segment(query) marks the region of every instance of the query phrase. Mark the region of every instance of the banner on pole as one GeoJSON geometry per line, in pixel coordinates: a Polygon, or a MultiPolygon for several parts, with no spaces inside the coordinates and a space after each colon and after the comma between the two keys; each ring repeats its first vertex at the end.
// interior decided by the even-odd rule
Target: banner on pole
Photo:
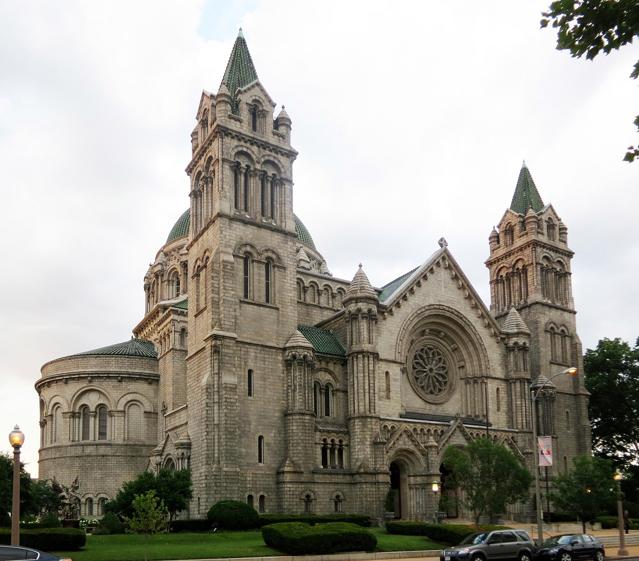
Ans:
{"type": "Polygon", "coordinates": [[[552,441],[552,437],[548,436],[538,436],[538,447],[539,467],[548,467],[553,465],[552,441]]]}

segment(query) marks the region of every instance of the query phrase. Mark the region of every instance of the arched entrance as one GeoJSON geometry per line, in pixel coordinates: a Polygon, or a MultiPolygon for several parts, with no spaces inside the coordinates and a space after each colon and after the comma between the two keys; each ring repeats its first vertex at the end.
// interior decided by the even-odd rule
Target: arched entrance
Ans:
{"type": "Polygon", "coordinates": [[[446,518],[459,518],[459,490],[456,484],[455,484],[452,472],[443,464],[440,465],[441,483],[441,496],[439,510],[446,513],[446,518]]]}
{"type": "MultiPolygon", "coordinates": [[[[392,500],[392,509],[394,513],[394,517],[397,519],[402,517],[401,513],[402,511],[402,469],[399,462],[394,461],[390,465],[390,489],[392,500]]],[[[404,503],[405,501],[405,492],[404,494],[404,503]]]]}

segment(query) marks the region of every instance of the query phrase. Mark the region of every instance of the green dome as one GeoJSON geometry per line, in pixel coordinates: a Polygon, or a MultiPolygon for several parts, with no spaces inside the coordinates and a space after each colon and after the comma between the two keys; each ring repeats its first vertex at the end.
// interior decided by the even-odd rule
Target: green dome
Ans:
{"type": "Polygon", "coordinates": [[[141,339],[133,338],[127,341],[93,350],[75,354],[70,356],[100,355],[115,356],[127,356],[153,358],[157,358],[157,353],[152,342],[141,339]]]}
{"type": "Polygon", "coordinates": [[[294,214],[295,229],[297,236],[301,243],[317,251],[315,245],[311,236],[309,232],[305,226],[299,218],[294,214]]]}
{"type": "Polygon", "coordinates": [[[167,238],[166,242],[167,244],[175,240],[188,235],[190,224],[190,211],[188,208],[178,219],[172,228],[167,238]]]}
{"type": "MultiPolygon", "coordinates": [[[[188,234],[190,225],[190,212],[188,208],[178,219],[172,228],[166,241],[167,244],[188,234]]],[[[312,237],[307,229],[300,219],[294,214],[295,229],[297,236],[301,243],[317,251],[312,237]]]]}

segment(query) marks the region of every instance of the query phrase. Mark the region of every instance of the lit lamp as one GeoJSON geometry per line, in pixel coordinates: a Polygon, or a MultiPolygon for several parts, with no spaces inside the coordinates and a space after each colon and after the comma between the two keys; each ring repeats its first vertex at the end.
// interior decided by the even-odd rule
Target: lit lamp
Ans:
{"type": "Polygon", "coordinates": [[[534,473],[537,523],[538,537],[538,545],[543,544],[543,507],[541,501],[541,497],[539,475],[539,450],[537,428],[537,411],[536,402],[542,390],[549,385],[552,380],[562,375],[576,376],[578,372],[577,367],[570,367],[552,376],[548,379],[544,379],[542,383],[538,385],[534,384],[530,386],[532,407],[532,426],[534,449],[534,473]]]}
{"type": "Polygon", "coordinates": [[[434,493],[438,493],[439,491],[439,482],[437,481],[433,481],[431,485],[432,492],[434,493]]]}
{"type": "Polygon", "coordinates": [[[617,501],[618,519],[619,541],[618,555],[623,556],[629,555],[625,545],[625,535],[623,505],[623,497],[621,487],[622,474],[620,472],[616,471],[613,476],[617,486],[617,501]]]}
{"type": "Polygon", "coordinates": [[[9,435],[9,441],[14,450],[13,473],[13,487],[12,502],[11,525],[11,545],[19,545],[19,540],[20,500],[20,451],[25,439],[24,433],[20,430],[18,425],[15,425],[14,429],[9,435]]]}

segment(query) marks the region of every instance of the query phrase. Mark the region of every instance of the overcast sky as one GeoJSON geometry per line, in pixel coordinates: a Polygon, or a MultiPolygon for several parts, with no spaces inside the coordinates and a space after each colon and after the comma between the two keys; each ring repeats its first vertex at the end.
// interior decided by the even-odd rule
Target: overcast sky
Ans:
{"type": "Polygon", "coordinates": [[[540,14],[548,2],[322,1],[188,1],[0,2],[0,189],[2,332],[0,339],[0,450],[10,450],[5,434],[18,422],[26,434],[24,457],[32,474],[37,472],[38,402],[34,386],[43,363],[54,358],[126,340],[144,312],[143,276],[174,222],[188,206],[188,179],[184,171],[190,157],[190,134],[202,88],[216,93],[239,26],[243,28],[260,80],[278,104],[284,104],[293,121],[292,143],[300,154],[294,166],[295,207],[336,277],[351,278],[360,261],[374,285],[381,286],[428,258],[442,236],[480,294],[488,301],[488,235],[510,203],[521,163],[525,159],[545,203],[551,202],[569,229],[569,246],[574,250],[573,285],[579,333],[586,349],[604,337],[638,338],[639,302],[636,277],[639,267],[639,165],[621,162],[626,146],[637,141],[631,121],[639,110],[637,84],[628,77],[639,50],[636,45],[590,63],[556,50],[553,30],[539,30],[540,14]]]}

